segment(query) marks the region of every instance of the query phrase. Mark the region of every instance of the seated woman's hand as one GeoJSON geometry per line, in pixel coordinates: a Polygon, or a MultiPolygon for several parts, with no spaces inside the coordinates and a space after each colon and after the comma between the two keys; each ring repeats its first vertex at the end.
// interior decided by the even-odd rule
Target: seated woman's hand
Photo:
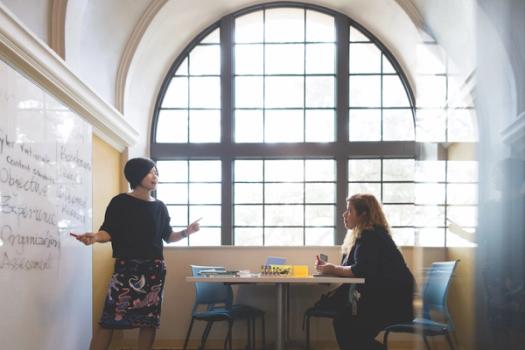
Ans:
{"type": "Polygon", "coordinates": [[[321,263],[316,264],[316,268],[320,273],[327,274],[334,274],[335,270],[335,266],[334,264],[321,261],[319,262],[321,263]]]}

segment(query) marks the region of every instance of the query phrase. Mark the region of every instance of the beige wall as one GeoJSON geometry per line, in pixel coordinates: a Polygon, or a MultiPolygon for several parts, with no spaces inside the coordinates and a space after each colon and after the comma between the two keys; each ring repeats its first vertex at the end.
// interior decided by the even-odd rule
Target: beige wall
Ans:
{"type": "MultiPolygon", "coordinates": [[[[120,179],[121,175],[120,157],[120,153],[96,136],[93,136],[93,219],[92,226],[94,231],[98,230],[103,221],[106,207],[112,197],[119,192],[120,179]]],[[[113,265],[112,253],[110,244],[94,244],[93,249],[93,329],[97,327],[106,293],[108,283],[112,273],[113,265]]],[[[118,342],[120,335],[118,334],[115,337],[118,342]]]]}

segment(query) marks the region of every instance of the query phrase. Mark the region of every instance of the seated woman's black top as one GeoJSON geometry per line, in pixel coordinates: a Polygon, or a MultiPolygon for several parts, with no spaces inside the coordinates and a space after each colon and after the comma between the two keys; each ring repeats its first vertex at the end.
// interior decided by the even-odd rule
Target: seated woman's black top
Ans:
{"type": "Polygon", "coordinates": [[[145,201],[124,193],[114,197],[109,204],[106,210],[104,222],[100,228],[110,234],[114,258],[137,258],[150,259],[163,258],[163,246],[162,239],[167,241],[172,231],[170,224],[170,218],[166,207],[163,202],[158,200],[152,201],[145,201]]]}
{"type": "Polygon", "coordinates": [[[349,258],[343,257],[344,265],[351,266],[354,276],[365,278],[365,285],[357,285],[357,289],[360,294],[360,298],[358,302],[358,312],[378,317],[387,324],[391,323],[412,321],[413,315],[414,279],[401,254],[391,237],[382,227],[374,227],[374,229],[362,231],[361,237],[357,239],[349,254],[349,258]]]}

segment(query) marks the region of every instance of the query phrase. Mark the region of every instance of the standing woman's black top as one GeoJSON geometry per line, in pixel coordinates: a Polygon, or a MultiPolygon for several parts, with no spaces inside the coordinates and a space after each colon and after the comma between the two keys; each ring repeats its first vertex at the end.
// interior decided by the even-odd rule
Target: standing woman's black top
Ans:
{"type": "Polygon", "coordinates": [[[365,278],[365,284],[356,286],[361,296],[358,302],[358,314],[373,315],[386,324],[409,321],[413,319],[413,307],[414,279],[397,247],[389,234],[383,228],[375,227],[371,230],[365,230],[356,241],[350,252],[349,260],[344,258],[346,266],[351,266],[353,274],[357,277],[365,278]]]}
{"type": "Polygon", "coordinates": [[[100,228],[110,234],[114,258],[139,258],[150,259],[163,258],[163,248],[162,239],[167,241],[172,231],[170,224],[170,218],[166,207],[164,203],[158,200],[152,201],[145,201],[124,193],[114,197],[109,204],[106,210],[104,222],[100,228]]]}

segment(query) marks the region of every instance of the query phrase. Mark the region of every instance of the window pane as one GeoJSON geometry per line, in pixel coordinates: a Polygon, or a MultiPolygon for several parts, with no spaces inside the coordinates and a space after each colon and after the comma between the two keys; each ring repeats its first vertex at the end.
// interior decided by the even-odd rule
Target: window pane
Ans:
{"type": "Polygon", "coordinates": [[[263,77],[253,77],[235,77],[235,104],[237,108],[248,108],[263,107],[263,77]]]}
{"type": "Polygon", "coordinates": [[[415,159],[383,159],[383,181],[413,181],[415,172],[415,159]]]}
{"type": "Polygon", "coordinates": [[[335,42],[335,24],[334,17],[330,15],[324,14],[317,11],[307,10],[306,13],[306,41],[313,42],[335,42]]]}
{"type": "Polygon", "coordinates": [[[350,44],[349,51],[349,73],[381,73],[381,53],[375,44],[371,43],[359,43],[357,44],[350,44]]]}
{"type": "Polygon", "coordinates": [[[263,112],[260,110],[235,110],[235,142],[241,143],[244,142],[263,142],[263,112]]]}
{"type": "Polygon", "coordinates": [[[219,75],[221,63],[220,58],[220,45],[197,45],[190,53],[189,57],[189,61],[190,75],[219,75]]]}
{"type": "Polygon", "coordinates": [[[268,44],[265,48],[265,74],[304,74],[304,44],[268,44]]]}
{"type": "Polygon", "coordinates": [[[303,181],[304,177],[303,168],[303,160],[269,160],[265,162],[265,180],[268,181],[295,182],[299,182],[303,181]]]}
{"type": "Polygon", "coordinates": [[[335,207],[331,205],[306,205],[305,208],[305,224],[308,226],[333,226],[335,221],[334,222],[334,217],[335,207]]]}
{"type": "Polygon", "coordinates": [[[470,109],[448,109],[448,126],[447,130],[448,134],[448,142],[477,142],[477,135],[476,118],[475,111],[470,109]]]}
{"type": "Polygon", "coordinates": [[[272,226],[303,226],[303,205],[266,205],[264,208],[265,225],[272,226]]]}
{"type": "Polygon", "coordinates": [[[263,180],[263,161],[259,160],[236,160],[234,163],[234,177],[235,181],[247,181],[258,182],[263,180]]]}
{"type": "Polygon", "coordinates": [[[304,77],[265,77],[265,107],[270,108],[283,108],[303,107],[304,95],[304,77]]]}
{"type": "Polygon", "coordinates": [[[220,142],[220,110],[190,110],[190,142],[220,142]]]}
{"type": "Polygon", "coordinates": [[[383,207],[387,220],[391,226],[412,226],[414,221],[414,205],[384,205],[383,207]]]}
{"type": "Polygon", "coordinates": [[[350,92],[349,97],[349,102],[351,107],[380,107],[381,103],[381,87],[380,76],[350,76],[349,81],[349,88],[350,92]]]}
{"type": "Polygon", "coordinates": [[[383,76],[383,107],[411,107],[408,99],[407,93],[398,75],[394,76],[383,76]]]}
{"type": "Polygon", "coordinates": [[[220,78],[216,77],[190,77],[190,106],[193,108],[220,108],[220,78]]]}
{"type": "Polygon", "coordinates": [[[321,77],[323,76],[310,77],[306,76],[306,107],[333,107],[335,104],[335,95],[334,97],[335,82],[333,77],[321,77]]]}
{"type": "Polygon", "coordinates": [[[348,197],[349,197],[355,194],[372,194],[379,200],[381,200],[381,187],[379,183],[349,183],[348,188],[348,197]]]}
{"type": "Polygon", "coordinates": [[[447,219],[450,219],[453,223],[458,225],[461,227],[473,227],[477,226],[477,208],[474,206],[447,206],[447,219]]]}
{"type": "Polygon", "coordinates": [[[210,161],[199,161],[191,161],[189,165],[190,182],[220,182],[222,177],[221,168],[221,162],[216,160],[210,161]]]}
{"type": "Polygon", "coordinates": [[[305,186],[305,203],[335,203],[335,184],[331,183],[306,183],[305,186]]]}
{"type": "Polygon", "coordinates": [[[444,234],[444,229],[437,228],[439,229],[416,229],[416,244],[421,246],[434,247],[442,247],[445,245],[444,234]]]}
{"type": "Polygon", "coordinates": [[[306,74],[335,74],[335,44],[306,44],[306,74]]]}
{"type": "Polygon", "coordinates": [[[421,182],[445,182],[445,167],[446,163],[443,161],[416,161],[416,181],[421,182]]]}
{"type": "Polygon", "coordinates": [[[188,207],[185,205],[179,205],[175,206],[173,205],[169,205],[168,207],[167,205],[169,215],[171,220],[170,219],[170,224],[173,226],[182,226],[186,227],[189,223],[188,222],[188,207]]]}
{"type": "Polygon", "coordinates": [[[156,163],[159,174],[159,177],[162,182],[186,182],[188,179],[188,166],[187,161],[157,161],[156,163]]]}
{"type": "Polygon", "coordinates": [[[221,246],[221,228],[201,227],[199,234],[189,236],[189,244],[192,246],[221,246]]]}
{"type": "Polygon", "coordinates": [[[218,28],[214,30],[204,38],[201,42],[202,43],[215,44],[219,44],[220,42],[220,28],[218,28]]]}
{"type": "Polygon", "coordinates": [[[162,108],[186,108],[188,105],[188,78],[184,77],[176,77],[172,78],[163,100],[162,103],[162,108]]]}
{"type": "Polygon", "coordinates": [[[235,232],[234,239],[234,244],[237,246],[263,246],[263,228],[236,228],[234,232],[235,232]]]}
{"type": "Polygon", "coordinates": [[[185,110],[160,110],[158,120],[156,132],[156,142],[162,143],[165,142],[175,143],[188,142],[188,112],[185,110]]]}
{"type": "Polygon", "coordinates": [[[235,45],[235,74],[263,74],[263,45],[235,45]]]}
{"type": "Polygon", "coordinates": [[[189,186],[190,204],[221,204],[221,184],[196,183],[190,183],[189,186]]]}
{"type": "Polygon", "coordinates": [[[446,77],[442,76],[419,76],[417,80],[418,88],[417,105],[420,107],[441,107],[445,105],[446,99],[446,77]]]}
{"type": "Polygon", "coordinates": [[[334,228],[305,228],[305,244],[313,246],[330,246],[334,245],[334,228]]]}
{"type": "Polygon", "coordinates": [[[426,184],[416,183],[416,203],[423,204],[445,204],[445,184],[426,184]]]}
{"type": "Polygon", "coordinates": [[[186,204],[188,201],[188,189],[187,184],[165,184],[161,183],[157,185],[157,199],[161,200],[166,204],[186,204]]]}
{"type": "Polygon", "coordinates": [[[175,73],[176,76],[187,76],[188,74],[188,59],[186,56],[182,62],[177,69],[175,73]]]}
{"type": "Polygon", "coordinates": [[[349,137],[350,141],[381,141],[381,111],[377,109],[351,109],[349,113],[349,137]]]}
{"type": "Polygon", "coordinates": [[[265,17],[265,38],[267,42],[303,42],[305,37],[304,28],[304,9],[280,8],[282,9],[272,9],[266,10],[265,17]]]}
{"type": "Polygon", "coordinates": [[[250,203],[262,203],[263,199],[263,184],[256,184],[236,183],[234,190],[234,199],[235,203],[239,204],[250,203]]]}
{"type": "Polygon", "coordinates": [[[267,110],[265,117],[265,142],[300,142],[304,140],[303,131],[304,131],[303,120],[303,110],[267,110]]]}
{"type": "Polygon", "coordinates": [[[234,221],[236,226],[261,226],[263,223],[263,207],[258,205],[235,205],[234,210],[235,211],[234,216],[234,221]]]}
{"type": "Polygon", "coordinates": [[[264,28],[263,21],[263,11],[257,11],[249,14],[238,17],[235,21],[235,42],[239,43],[246,42],[263,42],[263,32],[264,28]]]}
{"type": "Polygon", "coordinates": [[[351,26],[350,29],[350,40],[351,42],[360,41],[369,41],[369,39],[357,29],[356,28],[351,26]]]}
{"type": "Polygon", "coordinates": [[[393,239],[395,242],[397,246],[413,246],[415,243],[415,230],[412,228],[392,228],[391,230],[393,239]]]}
{"type": "Polygon", "coordinates": [[[199,222],[201,226],[221,226],[221,207],[217,205],[202,205],[198,206],[192,205],[190,208],[190,221],[192,222],[197,219],[202,218],[203,219],[199,222]]]}
{"type": "Polygon", "coordinates": [[[414,121],[411,110],[409,109],[401,109],[391,110],[385,109],[383,112],[383,140],[388,141],[411,141],[415,140],[414,121]]]}
{"type": "Polygon", "coordinates": [[[414,225],[419,227],[432,226],[441,226],[445,225],[445,215],[443,206],[421,206],[417,205],[415,209],[416,210],[415,221],[414,225]]]}
{"type": "Polygon", "coordinates": [[[390,73],[397,73],[397,72],[389,60],[385,55],[382,55],[383,65],[383,73],[387,74],[390,73]]]}
{"type": "Polygon", "coordinates": [[[383,202],[388,203],[413,203],[415,200],[415,191],[414,184],[408,183],[383,183],[383,202]]]}
{"type": "Polygon", "coordinates": [[[303,183],[280,183],[276,184],[268,183],[265,186],[265,203],[303,203],[303,183]]]}
{"type": "Polygon", "coordinates": [[[303,229],[299,228],[285,228],[280,227],[276,228],[265,228],[265,246],[284,246],[303,245],[303,229]]]}
{"type": "Polygon", "coordinates": [[[305,160],[305,181],[335,181],[335,160],[305,160]]]}
{"type": "Polygon", "coordinates": [[[477,204],[477,192],[478,186],[475,184],[448,184],[447,189],[447,202],[450,204],[477,204]]]}
{"type": "Polygon", "coordinates": [[[447,180],[450,182],[478,182],[478,166],[476,161],[449,161],[447,167],[447,180]]]}
{"type": "Polygon", "coordinates": [[[446,142],[446,114],[444,110],[440,109],[418,109],[416,112],[416,140],[422,142],[446,142]]]}
{"type": "Polygon", "coordinates": [[[381,160],[377,159],[353,159],[349,161],[349,181],[380,181],[381,177],[381,160]]]}
{"type": "Polygon", "coordinates": [[[331,110],[305,110],[305,117],[306,121],[305,140],[307,142],[333,142],[335,139],[335,111],[331,110]]]}

